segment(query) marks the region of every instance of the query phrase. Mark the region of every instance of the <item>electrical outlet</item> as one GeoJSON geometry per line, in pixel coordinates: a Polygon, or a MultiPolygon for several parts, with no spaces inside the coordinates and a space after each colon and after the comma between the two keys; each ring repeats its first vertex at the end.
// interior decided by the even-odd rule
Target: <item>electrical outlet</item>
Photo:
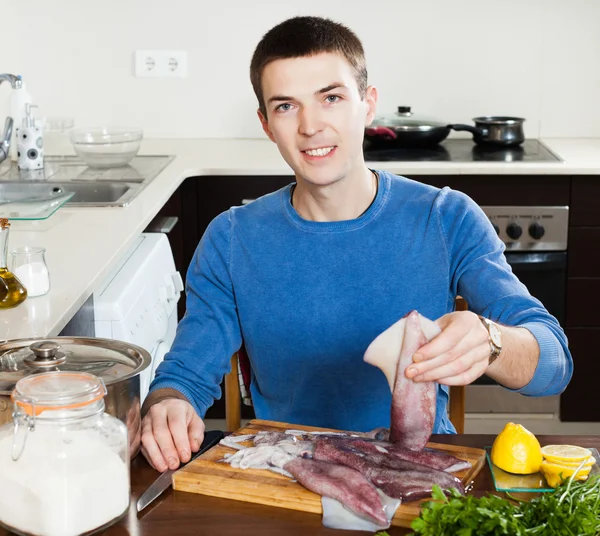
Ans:
{"type": "Polygon", "coordinates": [[[187,51],[157,50],[140,50],[135,52],[135,77],[156,77],[183,78],[187,77],[187,51]]]}

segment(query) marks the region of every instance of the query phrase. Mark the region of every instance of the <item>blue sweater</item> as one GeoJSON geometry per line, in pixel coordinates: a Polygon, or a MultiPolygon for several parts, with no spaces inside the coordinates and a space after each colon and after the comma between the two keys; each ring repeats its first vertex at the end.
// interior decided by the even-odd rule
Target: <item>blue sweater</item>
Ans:
{"type": "MultiPolygon", "coordinates": [[[[452,311],[457,293],[465,298],[471,310],[506,325],[527,327],[537,339],[542,353],[532,381],[518,392],[531,397],[562,393],[571,378],[573,365],[562,327],[514,276],[503,255],[504,247],[484,213],[468,196],[448,188],[439,189],[381,171],[377,196],[367,211],[357,219],[337,222],[315,222],[302,219],[290,204],[290,185],[244,206],[231,208],[212,220],[198,246],[187,275],[187,312],[179,324],[174,344],[159,367],[150,389],[173,388],[186,395],[201,417],[220,394],[221,379],[230,369],[230,357],[244,342],[252,367],[251,393],[257,418],[359,431],[390,425],[391,392],[383,372],[363,362],[363,354],[372,340],[413,308],[432,320],[452,311]]],[[[455,432],[447,416],[448,387],[439,385],[434,433],[455,432]]]]}

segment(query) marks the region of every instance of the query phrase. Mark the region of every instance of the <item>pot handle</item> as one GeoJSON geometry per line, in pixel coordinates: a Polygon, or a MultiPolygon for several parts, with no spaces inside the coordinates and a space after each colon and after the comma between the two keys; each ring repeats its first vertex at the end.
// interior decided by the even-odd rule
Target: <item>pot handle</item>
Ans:
{"type": "Polygon", "coordinates": [[[375,137],[379,137],[386,140],[392,140],[397,139],[397,134],[391,129],[387,127],[381,126],[375,127],[367,127],[364,132],[369,136],[375,137]]]}
{"type": "Polygon", "coordinates": [[[467,131],[471,133],[475,136],[475,135],[480,136],[484,136],[487,134],[487,130],[472,126],[473,125],[461,124],[451,124],[447,127],[456,131],[467,131]]]}

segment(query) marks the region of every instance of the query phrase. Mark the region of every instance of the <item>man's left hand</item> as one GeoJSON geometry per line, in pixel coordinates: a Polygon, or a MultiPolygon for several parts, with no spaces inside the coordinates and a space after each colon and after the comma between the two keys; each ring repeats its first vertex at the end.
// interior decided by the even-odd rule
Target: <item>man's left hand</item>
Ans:
{"type": "Polygon", "coordinates": [[[436,320],[436,324],[442,329],[441,333],[418,350],[413,357],[414,364],[408,367],[405,375],[417,382],[432,381],[447,385],[468,385],[485,373],[489,365],[490,351],[489,336],[488,332],[477,315],[469,311],[460,311],[447,314],[436,320]]]}

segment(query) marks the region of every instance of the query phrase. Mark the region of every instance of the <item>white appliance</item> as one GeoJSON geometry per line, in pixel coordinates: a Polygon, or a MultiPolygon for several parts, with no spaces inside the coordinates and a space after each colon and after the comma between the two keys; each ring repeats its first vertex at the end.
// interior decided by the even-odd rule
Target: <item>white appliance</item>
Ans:
{"type": "Polygon", "coordinates": [[[147,350],[152,355],[152,363],[140,376],[140,384],[141,404],[146,397],[157,367],[169,350],[174,340],[177,324],[177,303],[184,288],[181,276],[175,267],[172,251],[166,235],[161,233],[143,233],[103,283],[94,296],[95,335],[99,337],[120,340],[137,345],[147,350]]]}

